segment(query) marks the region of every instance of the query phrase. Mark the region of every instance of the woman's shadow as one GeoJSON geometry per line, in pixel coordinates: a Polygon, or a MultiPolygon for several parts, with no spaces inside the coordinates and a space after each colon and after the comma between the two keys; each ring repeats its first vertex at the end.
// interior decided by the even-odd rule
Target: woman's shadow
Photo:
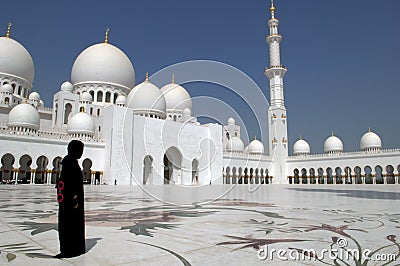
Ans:
{"type": "MultiPolygon", "coordinates": [[[[97,243],[97,242],[101,240],[103,238],[91,238],[85,240],[86,248],[85,254],[89,252],[97,243]]],[[[25,255],[31,258],[49,258],[54,259],[54,255],[50,255],[41,253],[25,253],[25,255]]]]}

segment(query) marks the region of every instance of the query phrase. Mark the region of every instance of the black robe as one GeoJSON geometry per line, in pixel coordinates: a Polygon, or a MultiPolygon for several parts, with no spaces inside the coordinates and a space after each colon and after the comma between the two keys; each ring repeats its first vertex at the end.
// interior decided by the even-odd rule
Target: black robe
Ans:
{"type": "Polygon", "coordinates": [[[81,168],[79,166],[77,159],[67,154],[62,161],[62,170],[61,175],[57,183],[57,189],[59,205],[58,224],[59,239],[61,255],[63,257],[71,257],[78,256],[85,253],[85,233],[84,210],[84,199],[83,180],[81,168]]]}

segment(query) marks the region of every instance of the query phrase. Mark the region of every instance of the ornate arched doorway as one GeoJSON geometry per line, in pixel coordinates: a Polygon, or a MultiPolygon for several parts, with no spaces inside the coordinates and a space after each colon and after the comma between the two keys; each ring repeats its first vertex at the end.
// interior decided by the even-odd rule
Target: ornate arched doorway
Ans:
{"type": "Polygon", "coordinates": [[[19,182],[23,184],[29,184],[31,181],[31,170],[32,158],[28,155],[24,154],[19,160],[20,166],[18,174],[18,182],[19,182]]]}
{"type": "Polygon", "coordinates": [[[182,173],[181,169],[182,161],[182,155],[180,151],[175,147],[171,147],[165,152],[163,161],[164,163],[164,184],[174,183],[179,184],[183,183],[182,182],[182,176],[181,178],[182,173]]]}
{"type": "Polygon", "coordinates": [[[149,184],[153,182],[153,159],[150,155],[146,155],[143,162],[143,184],[149,184]]]}
{"type": "Polygon", "coordinates": [[[92,161],[88,158],[86,158],[83,162],[82,164],[83,168],[82,175],[83,173],[83,183],[86,184],[91,184],[91,174],[92,170],[91,169],[92,165],[92,161]]]}
{"type": "Polygon", "coordinates": [[[13,171],[13,165],[15,161],[15,159],[13,155],[9,153],[8,153],[1,157],[1,163],[0,174],[1,172],[0,181],[3,183],[10,183],[14,182],[13,171]]]}

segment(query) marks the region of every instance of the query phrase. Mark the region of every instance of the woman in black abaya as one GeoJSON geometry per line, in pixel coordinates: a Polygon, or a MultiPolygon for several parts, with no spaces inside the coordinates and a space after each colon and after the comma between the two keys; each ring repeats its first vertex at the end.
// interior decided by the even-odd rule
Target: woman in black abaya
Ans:
{"type": "Polygon", "coordinates": [[[73,140],[68,145],[68,154],[62,161],[62,168],[61,175],[57,183],[57,199],[59,203],[58,226],[60,249],[60,253],[55,257],[60,258],[65,258],[78,256],[85,253],[85,234],[84,211],[84,201],[83,180],[81,168],[79,166],[78,159],[82,157],[84,145],[81,141],[73,140]]]}

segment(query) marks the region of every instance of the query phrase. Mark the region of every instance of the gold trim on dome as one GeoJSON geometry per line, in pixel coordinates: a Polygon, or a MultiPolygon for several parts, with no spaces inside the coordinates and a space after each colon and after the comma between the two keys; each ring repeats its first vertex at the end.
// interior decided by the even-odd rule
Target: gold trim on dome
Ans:
{"type": "Polygon", "coordinates": [[[148,82],[149,80],[149,75],[147,71],[146,73],[146,77],[145,81],[148,82]]]}

